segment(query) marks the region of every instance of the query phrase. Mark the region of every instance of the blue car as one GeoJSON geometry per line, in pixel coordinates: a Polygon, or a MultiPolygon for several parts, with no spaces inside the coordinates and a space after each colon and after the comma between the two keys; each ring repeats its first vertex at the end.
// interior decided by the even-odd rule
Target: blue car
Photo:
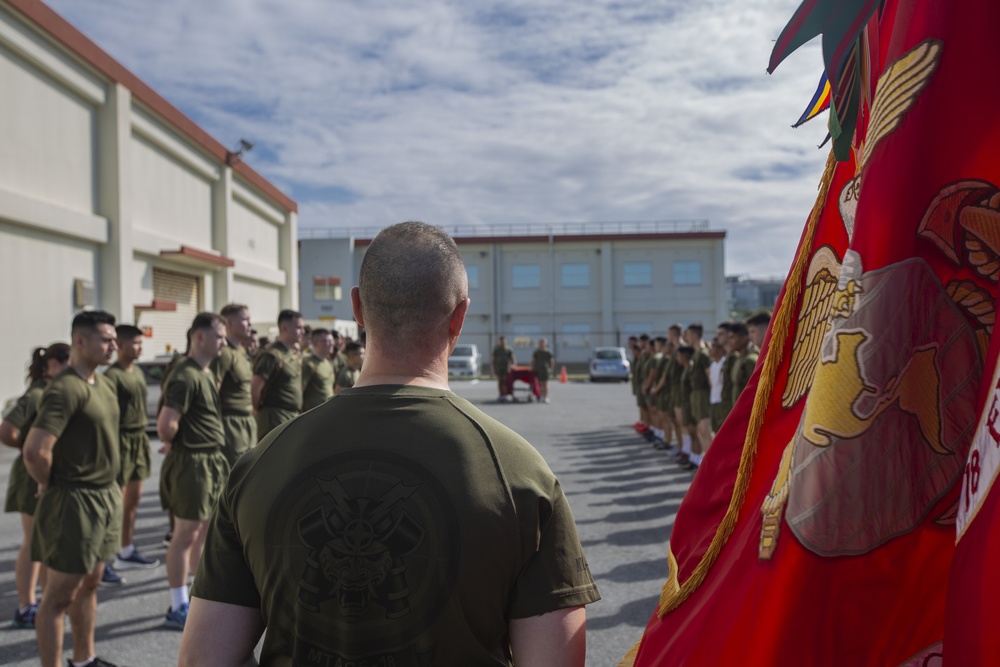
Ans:
{"type": "Polygon", "coordinates": [[[630,363],[627,358],[625,349],[621,347],[601,347],[595,349],[589,363],[589,377],[592,382],[603,380],[629,381],[630,373],[630,363]]]}

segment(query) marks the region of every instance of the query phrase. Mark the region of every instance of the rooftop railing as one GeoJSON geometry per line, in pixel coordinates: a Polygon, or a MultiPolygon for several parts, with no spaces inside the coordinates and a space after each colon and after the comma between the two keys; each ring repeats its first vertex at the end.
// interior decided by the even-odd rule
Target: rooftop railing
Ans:
{"type": "MultiPolygon", "coordinates": [[[[453,237],[462,238],[491,237],[604,235],[651,234],[705,232],[710,230],[709,221],[705,219],[682,219],[676,220],[627,221],[547,223],[533,223],[442,225],[441,228],[453,237]]],[[[381,226],[360,226],[331,228],[299,227],[298,239],[348,238],[371,239],[381,230],[381,226]]]]}

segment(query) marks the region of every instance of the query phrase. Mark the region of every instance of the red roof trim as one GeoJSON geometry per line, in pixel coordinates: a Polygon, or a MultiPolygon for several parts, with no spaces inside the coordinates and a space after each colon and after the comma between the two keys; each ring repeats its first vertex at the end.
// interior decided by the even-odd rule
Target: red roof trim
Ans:
{"type": "Polygon", "coordinates": [[[181,245],[178,250],[161,250],[159,255],[166,258],[179,257],[189,258],[195,260],[222,267],[233,267],[235,264],[234,260],[223,256],[181,245]]]}
{"type": "Polygon", "coordinates": [[[161,299],[153,299],[150,305],[137,305],[133,307],[137,313],[150,311],[169,312],[177,311],[177,303],[173,301],[161,299]]]}
{"type": "MultiPolygon", "coordinates": [[[[553,235],[553,243],[607,241],[634,241],[667,240],[718,239],[723,239],[727,236],[725,231],[704,232],[610,234],[553,235]]],[[[454,237],[455,242],[459,245],[518,243],[548,243],[549,235],[517,236],[454,237]]],[[[355,239],[355,246],[368,246],[373,239],[355,239]]]]}
{"type": "MultiPolygon", "coordinates": [[[[121,84],[130,90],[134,99],[140,102],[181,132],[222,164],[226,163],[228,149],[149,86],[127,69],[48,6],[38,0],[5,0],[6,4],[13,8],[73,53],[112,81],[121,84]]],[[[297,203],[245,163],[237,162],[231,169],[288,211],[297,212],[297,203]]]]}

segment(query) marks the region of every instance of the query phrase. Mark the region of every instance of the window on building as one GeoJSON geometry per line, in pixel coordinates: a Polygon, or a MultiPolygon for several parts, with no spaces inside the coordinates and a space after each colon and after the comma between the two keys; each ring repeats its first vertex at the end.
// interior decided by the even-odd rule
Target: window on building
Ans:
{"type": "Polygon", "coordinates": [[[466,266],[467,270],[468,284],[469,290],[473,290],[478,289],[479,285],[478,280],[478,266],[466,266]]]}
{"type": "Polygon", "coordinates": [[[623,276],[624,286],[629,287],[648,287],[652,286],[652,266],[650,262],[626,262],[623,266],[623,276]]]}
{"type": "Polygon", "coordinates": [[[513,326],[513,339],[512,343],[513,347],[526,348],[533,348],[537,345],[537,341],[541,336],[542,331],[540,326],[528,324],[517,324],[513,326]]]}
{"type": "Polygon", "coordinates": [[[337,276],[314,276],[313,281],[313,299],[316,301],[340,301],[342,297],[341,279],[337,276]]]}
{"type": "Polygon", "coordinates": [[[589,273],[589,265],[584,263],[577,264],[563,264],[561,267],[561,286],[564,288],[586,288],[590,286],[589,273]]]}
{"type": "Polygon", "coordinates": [[[590,326],[587,324],[564,324],[561,328],[560,347],[589,347],[590,326]]]}
{"type": "Polygon", "coordinates": [[[673,262],[673,282],[675,286],[697,286],[702,284],[701,261],[673,262]]]}
{"type": "Polygon", "coordinates": [[[516,264],[512,266],[512,287],[516,289],[535,289],[540,288],[541,279],[540,266],[536,264],[516,264]]]}

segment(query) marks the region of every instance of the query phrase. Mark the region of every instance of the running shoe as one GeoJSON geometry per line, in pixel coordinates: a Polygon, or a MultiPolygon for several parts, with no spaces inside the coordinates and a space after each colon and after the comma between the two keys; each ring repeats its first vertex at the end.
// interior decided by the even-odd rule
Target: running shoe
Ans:
{"type": "Polygon", "coordinates": [[[185,626],[187,616],[189,607],[189,603],[185,603],[175,610],[168,608],[163,625],[168,628],[175,629],[183,631],[185,626]]]}
{"type": "MultiPolygon", "coordinates": [[[[95,657],[91,662],[86,665],[86,667],[118,667],[113,663],[111,663],[99,657],[95,657]]],[[[71,660],[67,659],[69,667],[73,667],[73,664],[71,660]]]]}
{"type": "Polygon", "coordinates": [[[114,570],[140,569],[151,569],[157,567],[161,562],[157,559],[145,557],[137,550],[133,550],[133,553],[127,558],[122,558],[116,555],[114,562],[114,570]]]}
{"type": "Polygon", "coordinates": [[[110,588],[120,587],[125,584],[125,579],[114,570],[110,565],[106,564],[102,577],[99,583],[100,587],[112,587],[110,588]]]}
{"type": "Polygon", "coordinates": [[[35,618],[39,604],[35,603],[27,606],[24,611],[19,609],[15,611],[11,626],[15,628],[34,628],[35,624],[35,618]]]}

